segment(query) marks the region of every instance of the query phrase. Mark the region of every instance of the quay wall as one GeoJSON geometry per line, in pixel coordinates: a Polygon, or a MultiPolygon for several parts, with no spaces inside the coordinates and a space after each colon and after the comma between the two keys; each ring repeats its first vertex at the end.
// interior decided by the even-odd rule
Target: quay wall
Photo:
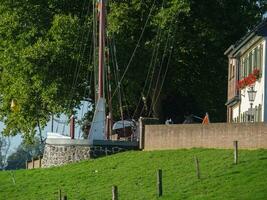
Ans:
{"type": "Polygon", "coordinates": [[[238,140],[239,148],[244,149],[254,149],[263,148],[267,149],[267,123],[212,123],[207,125],[203,124],[185,124],[157,125],[145,125],[145,132],[142,137],[144,141],[144,150],[160,150],[171,149],[194,148],[219,148],[226,149],[233,148],[233,141],[238,140]]]}

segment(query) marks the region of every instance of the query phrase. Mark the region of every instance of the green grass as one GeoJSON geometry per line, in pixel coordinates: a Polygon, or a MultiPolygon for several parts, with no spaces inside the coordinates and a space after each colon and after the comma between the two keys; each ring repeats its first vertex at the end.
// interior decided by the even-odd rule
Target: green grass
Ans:
{"type": "Polygon", "coordinates": [[[157,169],[163,169],[163,197],[158,199],[201,199],[205,200],[210,199],[220,199],[224,200],[233,199],[247,200],[263,199],[267,199],[267,150],[244,150],[240,151],[240,162],[237,166],[233,164],[233,150],[199,149],[192,149],[190,150],[160,151],[148,152],[127,152],[94,160],[84,161],[80,163],[72,164],[61,167],[46,169],[8,171],[0,172],[0,199],[7,200],[50,200],[57,200],[57,189],[61,188],[63,192],[67,194],[69,200],[80,200],[84,199],[91,200],[96,199],[98,200],[111,199],[111,190],[113,184],[118,186],[120,200],[148,200],[157,199],[156,182],[156,175],[157,169]],[[194,157],[195,155],[199,158],[200,164],[201,178],[199,181],[196,177],[194,157]],[[11,179],[13,174],[15,182],[11,179]]]}

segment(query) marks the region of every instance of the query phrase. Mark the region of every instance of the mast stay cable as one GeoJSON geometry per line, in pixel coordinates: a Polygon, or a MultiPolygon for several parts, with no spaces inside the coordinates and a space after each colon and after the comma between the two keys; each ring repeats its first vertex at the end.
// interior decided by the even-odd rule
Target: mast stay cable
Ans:
{"type": "Polygon", "coordinates": [[[164,50],[161,60],[160,64],[160,68],[158,74],[156,82],[154,89],[154,91],[152,97],[152,106],[150,106],[150,108],[148,116],[150,116],[152,111],[153,111],[156,104],[153,104],[154,99],[155,101],[156,92],[158,87],[159,81],[161,74],[163,66],[163,65],[165,58],[166,54],[169,41],[170,30],[167,36],[167,40],[165,44],[164,50]]]}
{"type": "MultiPolygon", "coordinates": [[[[142,31],[139,38],[134,50],[127,65],[125,70],[120,79],[119,83],[121,83],[125,76],[128,70],[133,59],[138,48],[142,38],[147,25],[149,20],[151,16],[151,14],[154,8],[155,2],[155,0],[154,0],[149,13],[143,28],[142,27],[142,31]]],[[[117,89],[115,89],[113,94],[112,97],[113,98],[118,89],[118,87],[115,88],[117,89]]]]}

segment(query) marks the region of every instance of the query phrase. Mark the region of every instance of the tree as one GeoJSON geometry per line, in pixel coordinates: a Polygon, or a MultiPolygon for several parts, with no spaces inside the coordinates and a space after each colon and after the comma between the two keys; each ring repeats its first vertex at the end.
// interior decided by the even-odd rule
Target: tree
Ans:
{"type": "MultiPolygon", "coordinates": [[[[134,0],[130,1],[109,1],[107,44],[110,54],[110,65],[114,72],[112,85],[114,118],[118,119],[120,115],[120,108],[122,106],[126,117],[150,116],[159,117],[162,121],[169,117],[180,123],[187,112],[199,115],[209,112],[212,121],[224,121],[226,110],[224,104],[226,99],[227,77],[227,58],[222,54],[226,48],[240,38],[254,25],[260,20],[262,15],[266,10],[266,0],[254,0],[250,1],[238,0],[232,2],[225,0],[191,0],[179,1],[175,0],[161,1],[149,0],[145,1],[134,0]],[[118,93],[122,100],[115,97],[118,93]],[[118,81],[122,87],[118,89],[118,81]],[[120,71],[116,68],[118,64],[120,71]]],[[[93,56],[91,48],[95,47],[96,25],[92,2],[50,0],[46,1],[36,0],[22,1],[3,0],[0,7],[0,118],[6,125],[4,135],[12,135],[23,132],[25,139],[32,140],[38,127],[39,132],[45,126],[51,115],[63,113],[70,115],[79,104],[81,100],[88,99],[93,103],[95,89],[89,80],[88,75],[97,64],[94,59],[87,59],[93,56]],[[17,103],[17,109],[12,111],[9,106],[12,101],[17,103]]]]}
{"type": "Polygon", "coordinates": [[[21,169],[25,169],[25,165],[26,161],[32,160],[32,158],[36,158],[39,156],[43,155],[44,145],[40,143],[40,141],[37,137],[36,139],[35,137],[34,142],[35,143],[29,144],[26,142],[21,143],[15,152],[8,156],[7,161],[7,165],[6,169],[8,170],[21,169]]]}
{"type": "Polygon", "coordinates": [[[5,124],[4,135],[14,135],[18,133],[23,133],[26,140],[31,140],[36,133],[36,128],[39,127],[39,132],[46,124],[52,114],[57,114],[61,113],[70,114],[83,98],[84,90],[88,87],[87,71],[91,69],[87,56],[90,46],[90,37],[85,40],[85,35],[89,34],[93,31],[90,29],[91,19],[90,14],[91,4],[86,10],[84,5],[79,1],[64,2],[60,3],[57,1],[15,1],[4,0],[1,4],[0,9],[0,33],[1,37],[0,44],[1,48],[0,55],[0,89],[1,93],[0,118],[5,124]],[[10,102],[16,102],[17,107],[16,111],[10,109],[10,102]]]}
{"type": "Polygon", "coordinates": [[[9,138],[5,137],[4,138],[2,134],[0,134],[0,170],[5,169],[5,168],[7,165],[7,157],[9,152],[10,146],[10,142],[9,138]]]}
{"type": "MultiPolygon", "coordinates": [[[[181,122],[187,112],[199,115],[209,112],[212,122],[225,121],[226,113],[225,107],[227,84],[227,58],[222,54],[230,45],[241,38],[250,29],[258,23],[262,18],[262,14],[266,12],[266,1],[247,1],[239,0],[234,2],[226,1],[203,1],[199,0],[177,1],[173,0],[160,3],[156,5],[149,25],[146,31],[147,35],[140,43],[133,62],[128,74],[124,78],[125,93],[130,95],[133,102],[129,103],[134,107],[139,96],[143,96],[142,91],[145,79],[144,74],[148,73],[149,59],[146,58],[156,49],[158,57],[154,56],[153,60],[155,69],[150,75],[151,87],[144,99],[151,101],[153,111],[150,115],[158,116],[163,120],[170,116],[177,122],[181,122]],[[157,81],[162,82],[164,78],[164,72],[168,62],[166,58],[163,61],[163,68],[161,69],[161,62],[165,49],[167,45],[167,55],[171,55],[171,59],[169,65],[165,82],[157,102],[155,102],[155,97],[159,90],[157,81]]],[[[141,1],[131,1],[131,3],[119,2],[114,2],[114,7],[118,9],[111,17],[110,21],[116,23],[111,25],[119,43],[117,52],[125,52],[119,58],[120,66],[127,66],[127,62],[130,57],[124,49],[133,49],[137,41],[144,23],[142,20],[142,13],[148,14],[153,1],[146,1],[145,3],[141,1]],[[127,48],[124,43],[127,37],[127,48]]]]}

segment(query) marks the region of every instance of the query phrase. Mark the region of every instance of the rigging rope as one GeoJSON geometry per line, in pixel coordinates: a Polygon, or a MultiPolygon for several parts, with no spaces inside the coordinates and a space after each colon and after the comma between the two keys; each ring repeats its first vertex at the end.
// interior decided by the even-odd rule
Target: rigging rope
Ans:
{"type": "Polygon", "coordinates": [[[123,89],[122,90],[122,97],[124,98],[125,106],[128,118],[130,117],[129,107],[128,104],[127,100],[126,95],[123,89]]]}
{"type": "MultiPolygon", "coordinates": [[[[119,70],[117,58],[116,47],[115,42],[114,35],[112,35],[112,41],[111,39],[112,47],[114,48],[111,48],[112,52],[112,58],[114,66],[114,67],[113,71],[114,69],[115,80],[117,84],[118,92],[118,98],[120,112],[121,118],[122,121],[124,119],[123,110],[122,100],[121,89],[121,83],[119,81],[119,74],[120,70],[119,70]]],[[[112,101],[112,96],[111,99],[112,101]]]]}
{"type": "Polygon", "coordinates": [[[160,66],[160,67],[157,78],[156,83],[154,88],[153,97],[152,95],[152,100],[151,100],[153,105],[151,107],[150,105],[150,110],[148,116],[150,116],[152,111],[153,111],[156,104],[153,104],[153,103],[155,99],[156,92],[158,87],[160,77],[163,65],[165,58],[168,45],[169,41],[170,31],[169,29],[169,32],[167,36],[167,40],[165,44],[163,55],[161,59],[160,66]]]}
{"type": "MultiPolygon", "coordinates": [[[[140,115],[142,115],[143,111],[147,109],[147,101],[146,101],[151,89],[153,81],[155,70],[158,54],[159,49],[160,45],[162,30],[159,24],[158,27],[156,36],[156,40],[152,55],[149,68],[146,79],[145,84],[141,93],[142,96],[139,99],[139,101],[137,105],[133,115],[132,117],[133,119],[135,115],[138,110],[140,104],[142,99],[144,100],[143,106],[141,110],[140,115]],[[145,90],[150,73],[150,70],[152,66],[153,65],[153,70],[151,76],[151,78],[148,91],[146,95],[144,95],[145,90]],[[153,62],[153,58],[154,60],[154,65],[152,64],[153,62]],[[155,55],[155,51],[156,53],[156,57],[155,55]],[[157,49],[156,47],[157,45],[157,49]]],[[[163,11],[165,0],[162,1],[161,8],[163,11]]]]}
{"type": "MultiPolygon", "coordinates": [[[[71,59],[71,64],[69,66],[67,75],[72,74],[73,74],[72,71],[71,65],[72,66],[74,61],[72,60],[71,59]]],[[[81,16],[83,16],[83,12],[84,14],[86,0],[83,1],[81,16]]],[[[74,48],[75,46],[76,43],[77,45],[77,41],[79,40],[79,37],[76,37],[76,39],[74,43],[74,48]]],[[[66,4],[67,4],[65,0],[63,4],[63,10],[65,10],[66,4]]],[[[58,126],[57,124],[56,132],[57,132],[59,127],[58,126]]],[[[73,86],[73,84],[71,87],[72,90],[73,86]]],[[[72,95],[69,96],[72,97],[72,95]]],[[[54,114],[53,112],[52,115],[54,114]]],[[[75,70],[76,72],[76,69],[75,70]]]]}
{"type": "MultiPolygon", "coordinates": [[[[75,70],[73,78],[73,80],[70,93],[69,105],[68,108],[70,109],[72,105],[71,104],[75,91],[76,86],[80,72],[80,69],[82,65],[82,61],[80,59],[84,57],[84,55],[89,38],[89,37],[86,37],[85,42],[84,44],[84,39],[85,35],[87,35],[89,36],[90,32],[90,31],[89,27],[87,32],[85,28],[83,32],[82,31],[82,35],[79,50],[78,58],[75,66],[75,70]]],[[[90,51],[88,61],[92,60],[91,59],[92,55],[92,44],[91,42],[89,53],[90,51]]],[[[90,9],[89,5],[86,13],[85,18],[87,18],[89,14],[89,7],[90,9]]],[[[63,132],[64,134],[66,124],[64,124],[62,133],[63,132]]],[[[90,25],[94,24],[93,23],[93,21],[92,21],[90,25]]],[[[86,24],[84,24],[84,27],[86,27],[86,24]]],[[[93,3],[93,8],[94,6],[94,1],[93,3]]],[[[86,91],[86,87],[85,85],[85,89],[86,91]]],[[[94,37],[94,36],[95,35],[91,36],[94,37]]],[[[89,64],[91,62],[87,63],[89,64]]],[[[88,80],[87,78],[86,80],[88,80]]],[[[88,69],[89,71],[89,68],[88,69]]]]}
{"type": "MultiPolygon", "coordinates": [[[[141,40],[143,36],[145,30],[149,20],[151,16],[151,14],[154,8],[155,2],[155,0],[154,0],[149,13],[144,26],[142,29],[142,31],[139,38],[134,50],[129,61],[123,74],[119,82],[120,83],[121,83],[125,76],[133,59],[138,48],[141,40]]],[[[118,89],[118,88],[117,86],[112,96],[112,98],[113,98],[118,89]]]]}
{"type": "Polygon", "coordinates": [[[155,100],[155,102],[153,106],[153,107],[155,106],[157,102],[163,87],[166,77],[168,71],[171,58],[173,51],[173,45],[175,40],[174,36],[172,39],[172,43],[170,48],[171,48],[169,56],[167,63],[166,69],[164,74],[162,82],[157,96],[155,100]]]}
{"type": "Polygon", "coordinates": [[[164,74],[162,82],[160,86],[160,88],[156,97],[152,106],[151,105],[151,109],[149,113],[150,115],[153,107],[154,108],[157,103],[159,97],[163,87],[165,81],[169,66],[171,57],[172,55],[173,50],[173,46],[171,46],[171,49],[167,63],[166,69],[164,74]]]}
{"type": "MultiPolygon", "coordinates": [[[[71,90],[71,94],[70,101],[74,100],[73,99],[74,92],[76,88],[76,86],[78,79],[80,71],[82,65],[82,61],[80,59],[84,57],[84,54],[86,49],[86,45],[85,46],[84,44],[84,40],[83,42],[85,35],[89,35],[87,36],[85,40],[85,45],[88,42],[89,38],[90,29],[89,28],[87,34],[86,34],[86,30],[83,31],[80,45],[79,54],[76,64],[74,75],[74,77],[71,90]]],[[[88,16],[89,12],[89,6],[87,10],[86,16],[88,16]]],[[[71,106],[71,101],[70,103],[70,108],[71,106]]],[[[84,26],[86,26],[85,24],[84,26]]],[[[91,23],[92,25],[92,22],[91,23]]]]}
{"type": "MultiPolygon", "coordinates": [[[[140,104],[143,98],[145,98],[144,91],[145,93],[145,89],[147,85],[150,73],[153,65],[152,66],[152,61],[154,58],[156,50],[156,45],[154,45],[154,46],[150,62],[149,67],[145,81],[145,83],[141,93],[141,98],[140,96],[139,101],[133,114],[132,118],[134,118],[135,115],[138,110],[140,104]]],[[[158,30],[157,32],[156,39],[158,36],[158,30]]],[[[156,42],[155,44],[157,44],[156,42]]],[[[154,66],[155,68],[155,65],[154,66]]]]}
{"type": "MultiPolygon", "coordinates": [[[[83,32],[82,32],[80,41],[79,45],[78,58],[77,57],[74,73],[71,71],[68,73],[73,74],[74,74],[70,91],[69,99],[69,103],[68,107],[70,110],[74,95],[78,79],[80,72],[80,68],[81,70],[82,63],[81,59],[84,58],[84,55],[89,38],[84,36],[88,35],[88,37],[90,33],[90,29],[88,27],[88,32],[86,28],[84,28],[83,32]],[[85,37],[85,41],[84,40],[85,37]]],[[[85,19],[89,16],[90,6],[88,6],[86,10],[86,15],[85,13],[84,19],[85,19]]],[[[81,16],[83,16],[85,4],[85,2],[84,2],[82,11],[81,16]]],[[[93,10],[95,7],[95,1],[93,1],[93,10]]],[[[86,26],[86,23],[84,23],[83,27],[87,27],[86,26]]],[[[90,25],[91,25],[95,22],[91,21],[90,25]]],[[[72,66],[73,62],[73,59],[70,66],[72,66]]],[[[90,53],[89,56],[92,56],[90,53]]],[[[79,41],[74,42],[76,43],[79,41]]],[[[78,36],[77,39],[78,40],[78,36]]]]}
{"type": "MultiPolygon", "coordinates": [[[[144,98],[147,99],[150,93],[150,89],[151,90],[154,78],[155,70],[158,56],[160,44],[160,42],[162,34],[162,31],[159,26],[158,29],[158,30],[156,42],[155,55],[154,59],[155,60],[151,59],[151,63],[149,64],[153,65],[153,70],[151,76],[151,78],[148,90],[146,94],[145,96],[144,94],[144,98]]],[[[147,105],[145,105],[145,102],[141,111],[140,115],[142,115],[142,114],[144,110],[147,105]]]]}
{"type": "MultiPolygon", "coordinates": [[[[74,82],[76,74],[77,68],[77,62],[75,66],[75,71],[71,88],[71,92],[74,86],[74,82]]],[[[72,60],[70,66],[68,73],[69,74],[73,74],[71,66],[73,65],[74,61],[75,60],[72,60]]],[[[86,0],[84,0],[83,3],[81,16],[83,16],[85,8],[85,4],[86,0]]],[[[75,41],[74,46],[75,48],[75,46],[78,42],[79,38],[78,36],[75,41]]],[[[83,36],[84,32],[83,32],[81,41],[83,41],[83,36]]],[[[70,100],[72,99],[72,95],[70,95],[70,100]]],[[[80,51],[81,47],[80,47],[79,52],[80,54],[80,51]]],[[[89,8],[88,9],[89,11],[89,8]]],[[[87,13],[88,15],[88,12],[87,13]]]]}

